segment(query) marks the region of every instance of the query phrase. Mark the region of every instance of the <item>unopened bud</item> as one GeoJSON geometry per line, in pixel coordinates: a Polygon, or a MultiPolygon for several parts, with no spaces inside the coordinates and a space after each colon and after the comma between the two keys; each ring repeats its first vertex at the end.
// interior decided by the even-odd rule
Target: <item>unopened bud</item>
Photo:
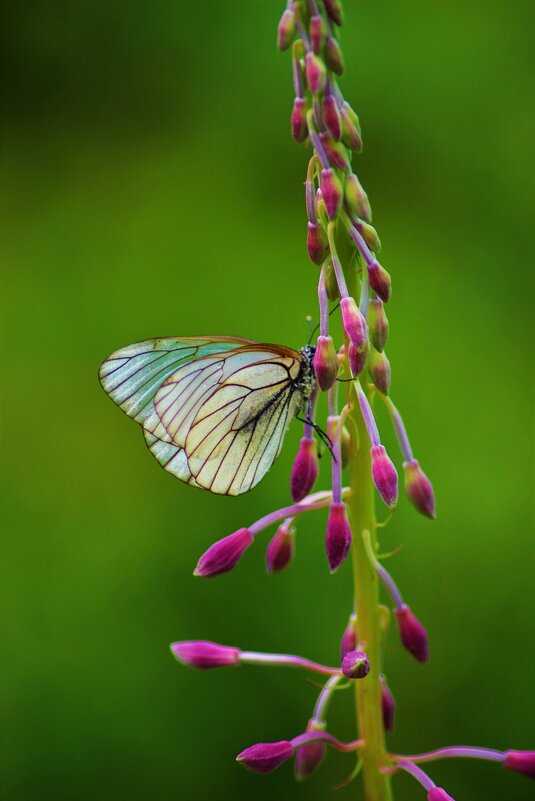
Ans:
{"type": "Polygon", "coordinates": [[[396,470],[383,445],[376,445],[371,448],[372,470],[372,475],[373,481],[382,499],[387,506],[392,509],[396,507],[398,496],[398,478],[396,470]]]}
{"type": "Polygon", "coordinates": [[[322,144],[329,161],[333,166],[346,171],[350,170],[350,162],[347,149],[343,143],[337,142],[326,132],[322,132],[320,135],[320,140],[322,144]]]}
{"type": "Polygon", "coordinates": [[[392,731],[394,727],[395,706],[395,702],[386,681],[384,675],[380,675],[381,683],[381,699],[383,723],[386,731],[392,731]]]}
{"type": "Polygon", "coordinates": [[[254,539],[247,528],[242,528],[230,535],[214,543],[200,558],[194,572],[194,576],[213,577],[232,570],[238,562],[247,548],[253,543],[254,539]]]}
{"type": "Polygon", "coordinates": [[[369,350],[368,340],[367,339],[359,349],[351,342],[349,343],[348,354],[348,359],[351,372],[354,377],[358,376],[363,370],[367,361],[369,350]]]}
{"type": "Polygon", "coordinates": [[[306,118],[306,102],[304,98],[296,97],[293,106],[291,114],[291,130],[294,140],[300,143],[304,141],[308,134],[308,128],[306,118]]]}
{"type": "Polygon", "coordinates": [[[289,564],[293,558],[295,550],[294,540],[295,530],[291,525],[282,524],[278,529],[268,546],[266,553],[266,559],[267,569],[270,573],[283,571],[289,564]]]}
{"type": "Polygon", "coordinates": [[[341,651],[341,661],[350,652],[355,650],[357,645],[356,615],[352,613],[347,627],[342,637],[340,645],[341,651]]]}
{"type": "Polygon", "coordinates": [[[293,756],[294,750],[292,743],[288,741],[281,741],[272,743],[258,743],[244,750],[236,757],[236,761],[240,762],[246,768],[254,772],[264,774],[271,772],[293,756]]]}
{"type": "Polygon", "coordinates": [[[325,279],[325,287],[328,299],[331,301],[336,301],[339,297],[339,290],[335,272],[331,261],[330,259],[324,263],[325,279]]]}
{"type": "Polygon", "coordinates": [[[342,660],[342,672],[348,679],[361,679],[366,677],[370,670],[370,664],[367,655],[363,651],[355,650],[347,653],[342,660]]]}
{"type": "Polygon", "coordinates": [[[416,509],[424,515],[435,519],[435,501],[433,488],[431,483],[420,467],[416,458],[403,463],[405,478],[405,489],[407,496],[416,509]]]}
{"type": "Polygon", "coordinates": [[[342,141],[352,150],[356,152],[361,152],[363,144],[358,117],[354,111],[348,103],[344,101],[341,112],[342,120],[342,141]]]}
{"type": "MultiPolygon", "coordinates": [[[[298,781],[302,781],[309,777],[319,766],[326,754],[326,743],[319,741],[307,743],[296,750],[295,757],[295,776],[298,781]]],[[[324,731],[325,725],[312,718],[307,725],[306,732],[324,731]]]]}
{"type": "Polygon", "coordinates": [[[318,217],[320,222],[326,228],[328,224],[329,220],[325,204],[322,193],[319,187],[316,192],[316,208],[318,217]]]}
{"type": "Polygon", "coordinates": [[[326,71],[325,66],[322,60],[312,52],[308,52],[305,57],[305,72],[307,83],[312,93],[316,95],[320,93],[324,90],[326,82],[326,71]]]}
{"type": "Polygon", "coordinates": [[[347,175],[344,188],[345,198],[348,206],[353,215],[370,224],[372,217],[371,209],[367,195],[355,174],[351,173],[347,175]]]}
{"type": "Polygon", "coordinates": [[[344,424],[342,429],[341,436],[340,448],[341,452],[341,458],[342,468],[346,468],[349,463],[351,452],[351,440],[349,432],[344,424]]]}
{"type": "Polygon", "coordinates": [[[277,42],[278,48],[282,51],[286,50],[290,45],[294,37],[296,29],[295,15],[292,10],[287,9],[283,13],[279,22],[277,42]]]}
{"type": "Polygon", "coordinates": [[[314,52],[317,55],[321,53],[325,41],[326,33],[326,25],[322,15],[315,15],[311,17],[309,25],[309,32],[311,44],[314,52]]]}
{"type": "Polygon", "coordinates": [[[367,320],[370,339],[375,349],[379,351],[383,350],[388,340],[389,324],[384,308],[383,301],[379,298],[374,298],[369,301],[367,316],[367,320]]]}
{"type": "Polygon", "coordinates": [[[344,60],[342,52],[338,42],[334,37],[327,36],[324,49],[324,56],[327,67],[339,76],[343,74],[344,68],[344,60]]]}
{"type": "Polygon", "coordinates": [[[370,265],[368,265],[368,277],[370,286],[383,301],[387,303],[390,298],[391,294],[391,279],[389,274],[376,260],[370,265]]]}
{"type": "Polygon", "coordinates": [[[296,503],[302,500],[311,490],[317,478],[318,470],[317,445],[314,437],[303,437],[300,442],[300,447],[292,468],[290,480],[291,497],[296,503]]]}
{"type": "Polygon", "coordinates": [[[368,364],[368,370],[374,384],[384,395],[388,395],[391,378],[391,370],[389,361],[384,352],[380,352],[372,348],[368,364]]]}
{"type": "Polygon", "coordinates": [[[428,638],[425,629],[406,604],[395,610],[394,613],[396,617],[401,641],[403,645],[419,662],[424,663],[428,661],[428,638]]]}
{"type": "Polygon", "coordinates": [[[340,0],[324,0],[325,7],[329,18],[339,26],[343,25],[343,12],[342,5],[340,0]]]}
{"type": "Polygon", "coordinates": [[[322,102],[322,115],[323,121],[327,130],[335,141],[339,141],[341,134],[341,121],[334,95],[324,95],[322,102]]]}
{"type": "Polygon", "coordinates": [[[327,524],[326,543],[326,551],[331,573],[335,572],[347,557],[351,543],[351,531],[347,517],[344,502],[335,502],[330,505],[327,524]]]}
{"type": "Polygon", "coordinates": [[[520,773],[529,777],[535,780],[535,751],[516,751],[510,750],[505,753],[504,762],[504,767],[510,770],[520,773]]]}
{"type": "Polygon", "coordinates": [[[456,801],[442,788],[435,786],[429,790],[427,797],[427,801],[456,801]]]}
{"type": "Polygon", "coordinates": [[[325,231],[321,223],[315,222],[308,222],[307,235],[307,248],[310,259],[317,265],[321,265],[329,252],[328,241],[325,231]]]}
{"type": "Polygon", "coordinates": [[[332,220],[336,217],[340,209],[343,195],[341,183],[332,167],[321,171],[320,178],[320,186],[328,217],[332,220]]]}
{"type": "Polygon", "coordinates": [[[361,349],[365,344],[367,340],[367,328],[366,321],[354,299],[351,297],[344,297],[340,302],[341,315],[344,329],[350,341],[357,349],[361,349]]]}
{"type": "Polygon", "coordinates": [[[370,249],[376,254],[380,252],[381,248],[381,243],[377,232],[375,228],[367,223],[361,221],[359,229],[361,234],[365,240],[370,249]]]}
{"type": "Polygon", "coordinates": [[[240,650],[236,648],[224,646],[212,642],[199,640],[197,641],[185,641],[172,643],[170,647],[173,656],[181,663],[190,667],[203,670],[227,666],[237,666],[240,662],[240,650]]]}
{"type": "Polygon", "coordinates": [[[315,354],[313,360],[313,365],[319,387],[322,391],[326,391],[331,388],[336,380],[338,373],[338,359],[331,336],[319,336],[317,341],[315,354]]]}

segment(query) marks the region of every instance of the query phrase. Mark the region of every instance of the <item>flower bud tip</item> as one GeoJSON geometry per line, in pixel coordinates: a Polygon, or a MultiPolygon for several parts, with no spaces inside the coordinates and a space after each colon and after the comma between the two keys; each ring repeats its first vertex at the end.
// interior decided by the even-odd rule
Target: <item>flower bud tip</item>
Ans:
{"type": "Polygon", "coordinates": [[[430,481],[421,469],[417,460],[413,459],[403,464],[405,479],[405,490],[409,499],[416,509],[422,514],[433,519],[436,517],[434,491],[430,481]]]}
{"type": "Polygon", "coordinates": [[[303,499],[310,491],[314,485],[318,475],[318,469],[317,446],[314,437],[303,437],[300,442],[300,447],[293,465],[290,478],[290,488],[292,500],[297,503],[303,499]]]}
{"type": "Polygon", "coordinates": [[[424,663],[428,661],[428,639],[426,631],[421,623],[412,612],[408,606],[405,604],[398,609],[394,609],[394,613],[396,617],[401,641],[403,645],[419,662],[424,663]]]}
{"type": "Polygon", "coordinates": [[[294,529],[290,526],[282,524],[278,529],[268,546],[266,553],[266,561],[267,569],[270,573],[283,571],[289,564],[293,558],[295,549],[294,544],[294,529]]]}
{"type": "Polygon", "coordinates": [[[196,640],[198,641],[186,641],[171,643],[170,649],[174,657],[182,664],[201,670],[227,666],[234,666],[239,665],[240,659],[240,650],[236,648],[221,645],[208,641],[196,640]]]}
{"type": "Polygon", "coordinates": [[[508,769],[520,773],[529,777],[535,780],[535,751],[516,751],[510,750],[505,753],[504,762],[504,766],[508,769]]]}
{"type": "Polygon", "coordinates": [[[236,761],[241,763],[245,767],[254,772],[264,774],[272,772],[284,762],[293,756],[294,749],[290,741],[280,741],[272,743],[258,743],[244,750],[236,757],[236,761]]]}
{"type": "Polygon", "coordinates": [[[313,360],[313,366],[320,390],[325,391],[331,388],[335,382],[337,377],[339,368],[337,355],[331,336],[319,336],[317,340],[315,353],[313,360]]]}
{"type": "Polygon", "coordinates": [[[253,542],[254,538],[247,528],[242,528],[232,534],[214,543],[200,558],[194,571],[194,576],[209,577],[213,577],[232,570],[238,562],[245,551],[253,542]]]}
{"type": "Polygon", "coordinates": [[[356,650],[349,652],[343,657],[341,668],[343,674],[350,679],[361,679],[367,676],[370,670],[370,664],[367,655],[362,651],[356,650]]]}
{"type": "Polygon", "coordinates": [[[398,479],[397,472],[383,445],[376,445],[371,448],[372,470],[372,477],[375,485],[382,499],[387,506],[392,509],[396,507],[398,496],[398,479]]]}
{"type": "Polygon", "coordinates": [[[327,524],[326,543],[327,558],[331,572],[334,573],[340,566],[346,558],[351,544],[351,531],[345,509],[345,503],[341,502],[335,502],[330,505],[327,524]]]}

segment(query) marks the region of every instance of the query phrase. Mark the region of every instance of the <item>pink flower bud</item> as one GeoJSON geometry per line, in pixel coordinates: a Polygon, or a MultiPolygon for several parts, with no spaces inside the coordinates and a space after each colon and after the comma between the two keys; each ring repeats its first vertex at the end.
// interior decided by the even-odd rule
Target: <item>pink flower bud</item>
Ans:
{"type": "Polygon", "coordinates": [[[387,506],[392,509],[396,506],[398,497],[398,478],[396,470],[383,445],[376,445],[371,448],[372,468],[372,477],[375,485],[382,499],[387,506]]]}
{"type": "Polygon", "coordinates": [[[339,0],[324,0],[324,4],[329,17],[336,25],[341,26],[343,23],[343,10],[341,4],[339,0]]]}
{"type": "Polygon", "coordinates": [[[307,83],[312,93],[316,95],[320,93],[324,90],[326,81],[326,71],[325,66],[322,60],[312,52],[308,52],[305,57],[305,72],[307,83]]]}
{"type": "Polygon", "coordinates": [[[342,119],[342,129],[341,138],[345,145],[353,151],[358,153],[362,151],[363,144],[360,132],[360,127],[358,123],[358,118],[347,102],[343,102],[341,115],[342,119]],[[350,109],[352,116],[348,113],[348,109],[350,109]]]}
{"type": "Polygon", "coordinates": [[[388,320],[384,308],[384,304],[380,298],[372,298],[369,303],[367,314],[367,323],[369,328],[370,340],[377,351],[382,351],[387,343],[389,330],[388,320]]]}
{"type": "MultiPolygon", "coordinates": [[[[325,757],[327,748],[324,742],[318,741],[305,744],[297,749],[295,755],[295,776],[298,781],[302,781],[309,777],[319,766],[325,757]]],[[[306,732],[322,731],[325,727],[313,719],[308,722],[306,732]]]]}
{"type": "Polygon", "coordinates": [[[331,573],[335,572],[347,557],[351,543],[351,531],[345,509],[345,503],[339,502],[330,504],[327,524],[326,543],[326,551],[331,573]]]}
{"type": "Polygon", "coordinates": [[[443,789],[438,787],[434,787],[429,790],[427,797],[428,801],[456,801],[443,789]]]}
{"type": "Polygon", "coordinates": [[[356,615],[352,614],[347,627],[342,637],[340,645],[341,651],[341,660],[343,660],[346,654],[356,649],[357,642],[356,619],[356,615]]]}
{"type": "Polygon", "coordinates": [[[317,340],[316,349],[313,360],[313,365],[319,387],[323,391],[330,389],[334,384],[338,374],[338,358],[331,336],[319,336],[317,340]]]}
{"type": "Polygon", "coordinates": [[[293,756],[294,750],[291,742],[287,741],[281,741],[272,743],[258,743],[244,750],[237,756],[236,760],[253,772],[264,774],[271,772],[293,756]]]}
{"type": "Polygon", "coordinates": [[[324,95],[322,102],[322,115],[323,121],[327,130],[335,141],[339,141],[341,134],[341,121],[335,100],[333,95],[324,95]]]}
{"type": "Polygon", "coordinates": [[[294,539],[295,529],[291,526],[286,524],[282,524],[270,542],[267,549],[266,556],[267,569],[269,573],[280,572],[286,568],[294,556],[294,539]]]}
{"type": "Polygon", "coordinates": [[[368,369],[373,382],[378,389],[385,395],[388,395],[391,378],[391,370],[389,361],[384,353],[376,350],[372,349],[369,360],[368,369]]]}
{"type": "Polygon", "coordinates": [[[341,184],[335,172],[332,168],[322,170],[320,177],[320,186],[327,213],[330,219],[334,219],[337,215],[340,209],[343,195],[341,184]]]}
{"type": "Polygon", "coordinates": [[[368,275],[370,286],[385,303],[389,301],[391,293],[391,279],[389,274],[378,262],[374,261],[371,265],[368,265],[368,275]]]}
{"type": "Polygon", "coordinates": [[[323,226],[318,222],[308,222],[307,237],[307,246],[310,259],[317,265],[321,265],[325,259],[329,251],[328,248],[328,241],[323,226]]]}
{"type": "Polygon", "coordinates": [[[516,751],[510,750],[505,753],[504,764],[505,768],[525,775],[531,778],[535,779],[535,751],[516,751]]]}
{"type": "Polygon", "coordinates": [[[347,653],[343,659],[341,668],[344,675],[350,679],[361,679],[367,676],[370,670],[370,664],[367,656],[363,651],[355,650],[347,653]]]}
{"type": "Polygon", "coordinates": [[[362,236],[368,245],[371,250],[375,253],[379,253],[381,249],[381,244],[380,239],[376,230],[374,227],[365,222],[360,222],[359,230],[362,236]]]}
{"type": "Polygon", "coordinates": [[[316,55],[320,54],[324,44],[326,35],[326,27],[324,19],[321,15],[315,15],[311,17],[309,25],[309,31],[310,39],[313,50],[316,55]]]}
{"type": "Polygon", "coordinates": [[[346,333],[350,341],[357,349],[361,349],[365,344],[367,340],[367,324],[355,301],[352,297],[344,297],[340,302],[340,307],[343,325],[346,333]]]}
{"type": "Polygon", "coordinates": [[[348,206],[353,215],[367,222],[371,222],[372,216],[371,209],[367,195],[365,191],[355,175],[351,172],[346,178],[344,189],[345,197],[348,206]]]}
{"type": "Polygon", "coordinates": [[[253,543],[254,539],[247,528],[242,528],[232,534],[214,543],[200,558],[194,571],[194,576],[213,577],[229,571],[233,569],[249,546],[253,543]]]}
{"type": "Polygon", "coordinates": [[[381,674],[381,698],[382,712],[384,727],[386,731],[392,731],[394,727],[395,705],[394,699],[387,684],[385,677],[381,674]]]}
{"type": "Polygon", "coordinates": [[[227,666],[237,666],[240,662],[240,649],[220,645],[212,642],[199,640],[197,641],[185,641],[172,643],[170,647],[173,655],[179,662],[185,665],[202,670],[227,666]]]}
{"type": "Polygon", "coordinates": [[[344,70],[344,61],[341,49],[336,39],[330,36],[327,36],[324,49],[324,56],[327,67],[338,75],[342,75],[344,70]]]}
{"type": "Polygon", "coordinates": [[[319,137],[329,161],[334,167],[347,171],[349,170],[351,166],[348,154],[347,148],[340,142],[335,141],[327,132],[321,132],[319,137]]]}
{"type": "Polygon", "coordinates": [[[435,501],[433,488],[431,483],[420,467],[416,458],[403,463],[405,478],[405,490],[408,497],[411,502],[419,512],[431,518],[435,518],[435,501]]]}
{"type": "Polygon", "coordinates": [[[358,376],[364,368],[368,357],[369,348],[367,340],[359,350],[352,342],[349,343],[348,354],[348,358],[351,371],[354,377],[358,376]]]}
{"type": "Polygon", "coordinates": [[[310,492],[317,478],[318,472],[318,462],[316,440],[312,437],[303,437],[300,442],[300,447],[292,468],[290,482],[291,496],[294,502],[299,502],[310,492]]]}
{"type": "Polygon", "coordinates": [[[295,16],[292,10],[286,9],[283,13],[279,22],[278,31],[277,43],[279,50],[284,51],[289,47],[294,37],[296,29],[295,16]]]}
{"type": "Polygon", "coordinates": [[[406,604],[394,610],[396,618],[401,641],[403,645],[419,662],[424,663],[428,661],[428,638],[425,629],[406,604]]]}
{"type": "Polygon", "coordinates": [[[295,97],[291,115],[291,130],[293,138],[300,143],[304,141],[308,134],[308,130],[306,118],[306,102],[303,98],[295,97]]]}

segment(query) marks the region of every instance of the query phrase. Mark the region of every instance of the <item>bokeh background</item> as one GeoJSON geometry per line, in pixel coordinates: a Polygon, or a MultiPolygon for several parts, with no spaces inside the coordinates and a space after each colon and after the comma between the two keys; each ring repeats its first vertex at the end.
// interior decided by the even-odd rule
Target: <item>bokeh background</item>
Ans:
{"type": "MultiPolygon", "coordinates": [[[[299,346],[307,339],[306,314],[316,314],[315,276],[305,252],[304,176],[307,154],[290,139],[288,119],[292,100],[289,56],[276,53],[274,36],[282,2],[3,1],[2,5],[3,453],[2,503],[4,616],[2,778],[5,801],[195,801],[207,798],[324,800],[354,766],[349,757],[333,753],[314,779],[295,785],[289,764],[263,779],[236,766],[234,756],[249,743],[292,737],[304,729],[317,693],[301,673],[255,668],[200,674],[181,668],[171,659],[167,644],[176,639],[206,638],[251,649],[293,652],[333,663],[351,604],[350,564],[332,578],[325,567],[323,514],[300,522],[296,563],[283,575],[265,574],[263,536],[234,573],[208,583],[191,576],[196,560],[210,543],[287,501],[289,472],[301,430],[295,423],[279,461],[256,491],[235,500],[193,491],[163,472],[145,450],[141,433],[105,396],[96,380],[99,362],[120,345],[158,335],[230,334],[299,346]]],[[[391,631],[386,671],[399,707],[391,748],[411,753],[450,743],[533,748],[533,664],[534,554],[531,503],[529,344],[531,333],[529,224],[532,91],[528,31],[533,22],[533,4],[518,2],[346,3],[344,92],[362,116],[366,149],[355,165],[370,196],[394,286],[389,354],[393,367],[393,397],[406,418],[416,454],[436,485],[439,516],[435,524],[418,517],[404,500],[382,539],[385,549],[404,547],[389,567],[431,635],[431,662],[424,669],[403,652],[391,631]]],[[[438,762],[431,774],[459,800],[532,799],[530,781],[489,764],[438,762]]],[[[352,698],[341,693],[332,704],[331,729],[344,738],[354,736],[352,698]]],[[[421,798],[411,779],[396,779],[397,801],[421,798]]],[[[332,797],[362,798],[357,783],[332,797]]],[[[379,417],[387,445],[397,452],[386,419],[379,417]]]]}

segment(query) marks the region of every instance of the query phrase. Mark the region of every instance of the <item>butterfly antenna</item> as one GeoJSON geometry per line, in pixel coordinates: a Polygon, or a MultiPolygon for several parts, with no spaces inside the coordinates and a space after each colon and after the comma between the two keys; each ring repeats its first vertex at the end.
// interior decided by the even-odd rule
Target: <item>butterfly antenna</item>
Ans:
{"type": "Polygon", "coordinates": [[[319,324],[313,327],[313,322],[312,318],[309,314],[306,319],[309,326],[310,331],[308,340],[307,344],[310,345],[315,334],[319,327],[319,324]]]}
{"type": "Polygon", "coordinates": [[[308,416],[304,418],[297,416],[296,419],[306,424],[310,425],[317,434],[323,444],[327,447],[331,454],[332,458],[336,461],[333,451],[333,444],[327,433],[318,425],[311,420],[308,416]]]}

